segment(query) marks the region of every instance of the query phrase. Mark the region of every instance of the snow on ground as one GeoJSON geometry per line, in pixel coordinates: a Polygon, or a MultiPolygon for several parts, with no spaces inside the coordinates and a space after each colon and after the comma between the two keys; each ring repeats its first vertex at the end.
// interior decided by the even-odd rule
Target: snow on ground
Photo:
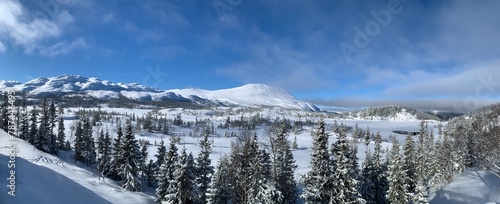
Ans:
{"type": "Polygon", "coordinates": [[[9,180],[5,180],[10,176],[10,169],[8,168],[9,158],[9,147],[10,143],[9,136],[4,131],[0,131],[0,170],[0,174],[3,182],[0,186],[0,190],[3,195],[0,198],[0,203],[11,204],[46,203],[57,203],[88,204],[88,203],[99,204],[103,203],[144,204],[153,203],[153,196],[147,195],[143,193],[127,191],[121,188],[114,182],[108,179],[106,181],[98,180],[97,176],[85,167],[74,163],[73,160],[63,156],[59,157],[48,154],[35,149],[29,144],[22,140],[16,139],[17,155],[15,162],[15,188],[16,196],[14,197],[7,194],[10,190],[7,186],[9,180]]]}
{"type": "Polygon", "coordinates": [[[475,203],[480,204],[491,204],[500,203],[500,178],[486,171],[479,171],[469,170],[458,175],[454,178],[453,182],[439,189],[436,189],[434,193],[431,194],[431,204],[471,204],[475,203]]]}
{"type": "MultiPolygon", "coordinates": [[[[32,146],[18,139],[18,166],[16,166],[19,171],[17,188],[20,196],[13,203],[26,203],[20,199],[34,198],[39,203],[54,203],[53,200],[43,200],[58,196],[68,201],[63,203],[79,203],[69,196],[64,195],[96,197],[97,200],[86,200],[82,198],[80,203],[152,203],[154,191],[152,188],[144,188],[145,193],[135,193],[124,190],[117,184],[108,179],[104,182],[96,178],[95,171],[71,160],[67,152],[62,152],[58,157],[34,150],[32,146]],[[35,176],[43,172],[43,177],[35,176]],[[36,193],[43,189],[44,194],[36,193]]],[[[324,114],[301,111],[288,111],[281,109],[256,109],[252,110],[236,108],[216,108],[209,110],[188,110],[177,108],[175,109],[164,109],[159,111],[162,117],[173,119],[180,113],[184,122],[209,119],[213,122],[215,127],[225,122],[228,116],[233,119],[253,116],[258,113],[263,117],[272,120],[285,117],[293,121],[309,119],[317,122],[324,114]],[[222,112],[226,112],[229,114],[217,115],[222,112]]],[[[167,148],[172,136],[181,136],[181,142],[176,146],[180,149],[185,148],[196,157],[200,150],[198,143],[201,138],[188,136],[194,130],[193,126],[189,128],[173,126],[169,135],[143,132],[136,134],[136,139],[147,140],[150,144],[148,148],[148,159],[156,160],[157,145],[163,139],[167,148]]],[[[372,133],[380,131],[384,139],[388,139],[391,135],[395,135],[392,131],[396,130],[409,131],[418,131],[420,121],[392,121],[349,119],[324,119],[330,127],[336,120],[339,125],[342,123],[353,127],[357,124],[359,128],[365,129],[368,125],[372,133]]],[[[292,151],[298,167],[295,173],[295,178],[298,182],[310,169],[310,159],[312,140],[311,133],[314,127],[306,127],[301,131],[290,134],[289,138],[291,142],[297,137],[298,148],[292,151]]],[[[213,141],[213,151],[210,157],[214,166],[222,155],[230,152],[230,147],[235,138],[223,138],[224,133],[241,133],[238,128],[216,129],[216,133],[208,138],[213,141]]],[[[66,139],[74,140],[71,128],[78,119],[73,114],[81,108],[67,108],[65,114],[66,139]]],[[[142,116],[152,111],[147,109],[110,108],[105,106],[100,109],[105,111],[131,115],[142,116]]],[[[7,175],[8,150],[7,146],[1,146],[0,153],[5,156],[0,157],[0,164],[5,168],[0,168],[2,175],[7,175]]],[[[260,138],[263,147],[268,144],[269,137],[266,133],[265,127],[259,126],[256,131],[260,138]]],[[[357,143],[359,163],[364,162],[366,147],[363,142],[357,143]]],[[[112,137],[116,137],[116,125],[109,122],[102,122],[102,128],[108,129],[112,137]]],[[[8,140],[6,134],[2,132],[0,136],[0,144],[7,144],[8,140]]],[[[429,126],[437,135],[437,122],[430,121],[429,126]]],[[[390,149],[391,143],[382,142],[382,150],[390,149]]],[[[329,144],[335,142],[336,138],[335,134],[330,133],[329,144]]],[[[125,124],[126,117],[121,115],[121,124],[125,124]]],[[[402,142],[406,135],[395,136],[402,142]]],[[[3,184],[2,191],[7,193],[7,188],[3,184]]],[[[373,149],[374,143],[370,142],[369,148],[373,149]]],[[[1,203],[11,203],[10,200],[3,201],[1,203]]],[[[99,128],[94,127],[94,132],[99,128]]]]}

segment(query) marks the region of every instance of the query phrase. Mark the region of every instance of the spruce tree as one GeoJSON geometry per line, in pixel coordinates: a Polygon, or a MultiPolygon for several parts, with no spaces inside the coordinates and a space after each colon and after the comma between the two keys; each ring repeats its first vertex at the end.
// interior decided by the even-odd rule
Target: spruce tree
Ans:
{"type": "Polygon", "coordinates": [[[311,164],[311,170],[305,175],[303,180],[305,187],[303,194],[300,196],[308,203],[328,203],[330,200],[329,192],[331,191],[331,183],[327,182],[328,178],[331,173],[330,168],[330,155],[328,151],[328,134],[326,131],[325,122],[322,120],[319,121],[317,129],[313,133],[313,143],[311,149],[312,149],[310,166],[311,164]]]}
{"type": "Polygon", "coordinates": [[[124,162],[120,168],[119,175],[125,179],[125,183],[121,186],[124,188],[131,191],[141,191],[141,182],[138,178],[139,164],[139,160],[141,159],[139,147],[138,143],[132,131],[132,127],[131,126],[130,121],[127,121],[123,140],[121,148],[121,156],[124,162]]]}
{"type": "Polygon", "coordinates": [[[115,137],[112,149],[112,159],[110,164],[110,168],[108,174],[109,177],[115,180],[121,180],[122,178],[118,173],[120,169],[120,168],[124,163],[124,161],[122,155],[122,150],[121,145],[122,147],[123,131],[121,125],[118,125],[117,134],[116,139],[115,137]]]}
{"type": "Polygon", "coordinates": [[[74,146],[75,150],[75,154],[74,156],[75,162],[78,161],[83,161],[83,155],[82,157],[83,147],[83,143],[84,141],[83,136],[82,125],[81,121],[77,121],[76,123],[75,130],[75,144],[74,146]]]}
{"type": "Polygon", "coordinates": [[[38,130],[37,126],[38,122],[38,111],[36,107],[34,106],[32,110],[30,112],[30,126],[28,138],[28,142],[33,145],[35,145],[35,141],[37,140],[37,134],[38,130]]]}
{"type": "Polygon", "coordinates": [[[54,128],[56,127],[57,117],[56,113],[56,109],[54,101],[53,100],[50,104],[48,111],[48,134],[49,140],[50,152],[54,154],[57,154],[59,149],[59,146],[57,142],[57,136],[58,135],[54,134],[54,128]]]}
{"type": "MultiPolygon", "coordinates": [[[[165,145],[164,144],[163,137],[160,142],[158,147],[157,154],[153,155],[156,157],[156,162],[155,160],[154,167],[155,177],[159,178],[158,177],[160,173],[160,168],[164,162],[165,161],[166,149],[165,145]]],[[[159,183],[159,180],[158,181],[159,183]]]]}
{"type": "Polygon", "coordinates": [[[405,178],[406,179],[405,184],[409,193],[413,193],[415,192],[416,184],[415,180],[416,176],[416,173],[415,148],[413,139],[411,135],[407,135],[405,141],[403,148],[402,167],[401,166],[402,170],[406,173],[405,178]]]}
{"type": "Polygon", "coordinates": [[[3,96],[3,101],[1,102],[0,109],[1,114],[0,123],[0,128],[7,132],[8,132],[8,124],[9,120],[8,113],[9,112],[8,109],[9,104],[8,101],[8,94],[5,90],[3,96]]]}
{"type": "Polygon", "coordinates": [[[369,148],[367,146],[366,157],[362,167],[359,184],[358,187],[361,197],[365,200],[367,204],[375,204],[376,202],[376,197],[375,182],[377,182],[373,180],[375,172],[374,171],[374,165],[372,157],[372,155],[369,148]]]}
{"type": "Polygon", "coordinates": [[[165,203],[177,204],[187,204],[196,203],[199,198],[199,192],[195,180],[196,178],[194,170],[195,166],[194,160],[191,153],[188,156],[184,147],[177,163],[177,167],[174,173],[174,179],[170,181],[166,196],[165,197],[165,203]]]}
{"type": "Polygon", "coordinates": [[[145,176],[147,165],[148,150],[146,142],[143,142],[141,145],[140,153],[139,168],[140,166],[141,176],[142,180],[145,181],[146,179],[146,174],[145,176]]]}
{"type": "Polygon", "coordinates": [[[231,203],[232,192],[230,184],[229,171],[231,167],[228,155],[223,155],[219,160],[209,188],[206,193],[206,198],[207,204],[224,204],[231,203]]]}
{"type": "Polygon", "coordinates": [[[294,173],[297,166],[290,148],[290,144],[288,140],[288,133],[286,120],[282,120],[277,132],[272,139],[272,144],[274,152],[274,179],[276,183],[277,190],[282,193],[283,197],[281,204],[292,204],[296,202],[297,198],[297,186],[294,177],[294,173]]]}
{"type": "Polygon", "coordinates": [[[387,203],[386,199],[386,195],[388,187],[388,182],[386,172],[386,168],[385,163],[382,159],[382,141],[380,132],[376,132],[378,133],[375,136],[375,144],[374,151],[372,159],[373,159],[373,168],[372,181],[374,182],[375,190],[375,202],[378,204],[383,204],[387,203]]]}
{"type": "Polygon", "coordinates": [[[280,203],[283,199],[282,194],[276,187],[276,183],[272,179],[272,166],[269,154],[263,149],[260,149],[258,143],[257,134],[254,134],[254,136],[250,146],[250,152],[255,154],[250,159],[250,165],[248,170],[249,174],[249,190],[247,195],[249,203],[256,203],[269,204],[280,203]]]}
{"type": "Polygon", "coordinates": [[[26,100],[23,100],[22,103],[20,113],[20,133],[19,137],[24,140],[28,141],[29,139],[29,123],[27,107],[26,100]]]}
{"type": "Polygon", "coordinates": [[[407,188],[408,186],[404,183],[407,181],[406,176],[406,172],[402,168],[402,159],[400,153],[400,146],[398,141],[394,139],[393,143],[392,148],[390,155],[390,160],[388,168],[388,174],[389,186],[386,197],[389,203],[407,203],[411,200],[407,188]]]}
{"type": "Polygon", "coordinates": [[[349,154],[350,149],[344,129],[342,126],[339,130],[337,141],[337,150],[333,156],[336,158],[337,162],[333,173],[330,178],[330,180],[333,184],[329,203],[365,203],[361,196],[358,192],[356,178],[353,177],[352,161],[350,161],[349,154]]]}
{"type": "Polygon", "coordinates": [[[152,187],[154,185],[155,181],[155,173],[154,169],[155,165],[152,159],[150,159],[148,164],[146,165],[146,169],[145,174],[148,187],[152,187]]]}
{"type": "Polygon", "coordinates": [[[156,190],[156,197],[155,202],[161,203],[167,201],[165,196],[169,193],[169,188],[175,188],[169,184],[174,181],[174,172],[176,171],[179,158],[177,151],[179,151],[172,140],[170,143],[168,151],[165,155],[164,160],[161,165],[159,171],[157,172],[157,176],[158,186],[156,190]]]}
{"type": "Polygon", "coordinates": [[[65,142],[65,131],[64,120],[63,113],[64,115],[64,110],[62,106],[59,106],[59,112],[58,125],[58,129],[57,140],[58,148],[62,150],[66,148],[64,148],[65,142]]]}
{"type": "Polygon", "coordinates": [[[198,184],[200,196],[200,200],[205,201],[206,199],[205,193],[209,186],[211,179],[211,178],[214,173],[214,168],[211,164],[210,154],[211,154],[212,143],[208,140],[208,134],[204,134],[203,138],[199,143],[201,150],[197,158],[196,177],[196,183],[198,184]]]}

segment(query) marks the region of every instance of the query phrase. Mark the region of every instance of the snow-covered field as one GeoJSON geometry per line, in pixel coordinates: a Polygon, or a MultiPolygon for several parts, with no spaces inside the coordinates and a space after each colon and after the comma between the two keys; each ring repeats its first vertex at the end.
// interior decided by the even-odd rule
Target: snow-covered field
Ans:
{"type": "MultiPolygon", "coordinates": [[[[97,178],[95,170],[70,159],[68,152],[62,152],[58,157],[38,151],[24,141],[16,140],[17,149],[16,168],[16,197],[0,196],[0,203],[135,203],[153,203],[154,189],[145,187],[143,193],[136,193],[127,191],[121,188],[119,184],[108,179],[104,181],[97,178]]],[[[454,202],[459,196],[484,201],[499,201],[498,193],[490,193],[495,190],[499,191],[498,178],[492,177],[484,173],[474,176],[464,173],[456,178],[455,182],[437,191],[433,203],[471,203],[467,202],[454,202]]],[[[413,131],[418,131],[420,122],[416,120],[396,121],[367,120],[357,119],[330,119],[324,119],[327,124],[331,125],[335,122],[353,127],[357,124],[362,129],[369,127],[372,133],[380,131],[384,139],[388,139],[392,135],[394,130],[413,131]]],[[[136,134],[136,139],[148,140],[151,144],[148,148],[148,159],[154,159],[158,147],[154,145],[163,139],[167,145],[171,136],[181,136],[180,148],[184,147],[196,156],[200,150],[197,143],[201,138],[188,136],[192,128],[175,127],[168,135],[157,133],[147,133],[143,132],[136,134]]],[[[296,133],[290,133],[289,141],[297,138],[298,148],[292,151],[298,167],[295,176],[296,181],[300,181],[301,176],[310,170],[309,164],[311,151],[310,147],[312,143],[311,132],[314,127],[305,126],[303,130],[296,133]]],[[[218,116],[214,115],[214,110],[199,110],[166,109],[158,111],[161,115],[172,119],[180,113],[184,122],[209,119],[213,122],[215,127],[224,122],[228,116],[232,118],[249,117],[258,112],[234,112],[233,114],[218,116]]],[[[210,135],[209,139],[213,141],[212,164],[216,165],[218,159],[224,154],[229,152],[231,144],[235,139],[223,137],[226,131],[239,133],[237,129],[216,129],[216,134],[210,135]]],[[[283,112],[273,109],[259,109],[258,113],[263,117],[272,119],[285,117],[293,121],[309,119],[317,121],[324,115],[319,113],[312,115],[302,111],[283,112]]],[[[9,174],[7,166],[9,161],[9,138],[5,132],[0,132],[0,172],[3,177],[8,178],[9,174]]],[[[141,116],[151,111],[142,109],[108,108],[103,106],[102,111],[125,113],[141,116]]],[[[65,120],[67,140],[72,135],[71,126],[76,122],[76,118],[71,116],[78,108],[66,109],[65,120]]],[[[264,145],[268,139],[264,126],[259,126],[255,129],[264,145]]],[[[366,148],[364,142],[357,143],[360,163],[364,160],[366,148]]],[[[109,122],[103,122],[101,127],[109,129],[112,137],[116,136],[116,125],[109,122]]],[[[437,136],[438,122],[430,121],[429,126],[437,136]]],[[[6,195],[9,190],[6,185],[1,185],[2,192],[6,195]]],[[[383,142],[383,149],[390,149],[391,143],[383,142]]],[[[404,141],[405,135],[395,135],[400,141],[404,141]]],[[[332,132],[329,143],[335,142],[335,136],[332,132]]],[[[374,147],[372,142],[370,148],[374,147]]],[[[6,184],[8,180],[3,179],[6,184]]]]}

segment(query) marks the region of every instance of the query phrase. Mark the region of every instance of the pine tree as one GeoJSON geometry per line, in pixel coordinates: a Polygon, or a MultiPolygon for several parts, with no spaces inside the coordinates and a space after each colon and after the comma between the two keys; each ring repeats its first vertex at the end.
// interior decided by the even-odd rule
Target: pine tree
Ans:
{"type": "Polygon", "coordinates": [[[376,202],[375,181],[372,179],[376,176],[374,176],[374,165],[371,152],[367,145],[366,157],[362,167],[360,178],[360,182],[358,186],[358,190],[360,193],[361,197],[365,200],[367,204],[375,204],[376,202]]]}
{"type": "Polygon", "coordinates": [[[37,140],[37,134],[38,130],[37,126],[38,122],[38,111],[36,107],[32,107],[34,108],[30,111],[30,126],[28,138],[28,142],[33,145],[35,145],[35,141],[37,140]]]}
{"type": "Polygon", "coordinates": [[[95,161],[96,161],[96,157],[95,144],[93,136],[93,128],[91,122],[89,118],[85,116],[83,119],[82,126],[82,156],[86,165],[89,166],[95,161]]]}
{"type": "Polygon", "coordinates": [[[112,149],[112,154],[113,156],[110,164],[110,168],[107,176],[115,180],[119,180],[123,179],[118,173],[120,169],[120,168],[124,163],[124,161],[122,155],[122,143],[123,131],[121,125],[118,125],[117,133],[117,137],[114,140],[113,146],[112,149]]]}
{"type": "Polygon", "coordinates": [[[223,155],[219,160],[216,169],[215,174],[213,175],[211,183],[209,189],[207,189],[206,196],[207,200],[206,200],[208,204],[224,204],[231,203],[232,192],[230,184],[229,171],[231,165],[229,161],[229,157],[227,155],[223,155]]]}
{"type": "Polygon", "coordinates": [[[416,174],[415,148],[413,139],[411,135],[407,135],[405,141],[403,148],[402,169],[404,173],[405,171],[405,177],[406,181],[404,182],[407,187],[407,189],[409,193],[413,193],[415,192],[416,184],[415,180],[416,174]]]}
{"type": "Polygon", "coordinates": [[[57,143],[59,149],[62,150],[66,148],[64,148],[65,138],[65,131],[64,120],[63,115],[64,111],[62,106],[59,106],[59,111],[58,126],[57,143]]]}
{"type": "MultiPolygon", "coordinates": [[[[158,147],[157,154],[153,155],[157,158],[154,164],[154,168],[155,176],[158,177],[160,173],[160,168],[164,162],[165,161],[166,149],[165,145],[164,144],[163,137],[160,142],[158,147]]],[[[158,181],[159,183],[159,180],[158,181]]]]}
{"type": "Polygon", "coordinates": [[[200,196],[200,200],[204,202],[206,200],[206,196],[205,194],[207,189],[208,189],[211,179],[211,178],[214,173],[214,168],[211,164],[210,154],[211,154],[212,143],[208,140],[208,134],[204,134],[203,141],[202,139],[199,143],[201,150],[197,158],[196,177],[196,183],[198,184],[200,196]]]}
{"type": "Polygon", "coordinates": [[[99,180],[103,172],[103,162],[102,162],[105,149],[104,145],[104,132],[101,128],[101,132],[100,130],[99,135],[97,138],[97,168],[99,180]]]}
{"type": "Polygon", "coordinates": [[[57,154],[59,149],[59,146],[57,142],[57,136],[58,135],[54,134],[54,129],[56,125],[57,119],[56,110],[54,101],[53,100],[50,104],[48,111],[48,130],[49,144],[50,152],[54,154],[57,154]]]}
{"type": "Polygon", "coordinates": [[[0,128],[7,132],[8,132],[8,124],[9,120],[8,113],[8,103],[9,105],[8,98],[8,93],[5,91],[3,95],[4,96],[0,106],[1,117],[0,120],[0,128]]]}
{"type": "Polygon", "coordinates": [[[276,183],[277,190],[282,193],[283,197],[281,204],[291,204],[296,202],[297,198],[297,186],[294,177],[294,172],[297,167],[292,153],[290,149],[290,145],[288,139],[288,133],[286,120],[282,120],[280,126],[275,134],[272,139],[272,146],[274,153],[274,179],[276,183]]]}
{"type": "Polygon", "coordinates": [[[81,121],[77,121],[79,122],[76,122],[75,133],[75,154],[74,156],[75,162],[78,161],[83,161],[83,155],[82,157],[83,147],[83,143],[84,141],[83,136],[82,125],[81,121]]]}
{"type": "Polygon", "coordinates": [[[141,182],[138,177],[140,154],[139,146],[132,131],[132,127],[131,126],[130,121],[127,121],[123,140],[121,148],[121,156],[124,162],[121,167],[119,173],[120,176],[125,179],[125,183],[121,186],[124,188],[131,191],[141,191],[141,182]]]}
{"type": "Polygon", "coordinates": [[[330,155],[328,151],[328,134],[325,128],[325,124],[322,119],[318,124],[317,130],[313,132],[313,141],[310,166],[311,164],[311,170],[304,177],[304,181],[305,188],[303,194],[300,196],[308,203],[328,203],[330,200],[329,192],[331,191],[331,183],[328,183],[328,178],[331,173],[330,168],[330,155]]]}
{"type": "Polygon", "coordinates": [[[191,153],[188,155],[185,148],[182,149],[177,165],[177,167],[174,173],[174,179],[170,182],[169,187],[166,194],[164,203],[175,204],[190,204],[194,203],[198,200],[199,192],[195,180],[196,178],[194,170],[195,167],[194,160],[191,153]]]}
{"type": "Polygon", "coordinates": [[[145,176],[147,165],[148,150],[146,142],[143,142],[141,145],[140,153],[139,168],[140,166],[141,176],[142,180],[145,181],[146,179],[146,174],[145,176]]]}
{"type": "Polygon", "coordinates": [[[145,174],[148,187],[152,187],[154,185],[155,181],[155,173],[154,169],[155,165],[152,159],[151,158],[149,162],[146,166],[145,174]]]}
{"type": "Polygon", "coordinates": [[[50,153],[51,153],[52,147],[50,146],[51,134],[50,136],[49,110],[46,98],[43,98],[42,100],[41,115],[37,134],[36,132],[35,141],[35,148],[36,148],[45,152],[50,153]]]}
{"type": "Polygon", "coordinates": [[[281,192],[276,188],[276,184],[272,179],[272,166],[269,154],[264,150],[259,148],[257,134],[254,134],[254,136],[250,146],[250,150],[249,152],[253,155],[250,159],[250,165],[248,170],[249,174],[249,190],[247,196],[249,203],[255,203],[270,204],[279,203],[283,200],[281,192]]]}
{"type": "Polygon", "coordinates": [[[382,141],[380,132],[376,132],[378,133],[375,136],[375,144],[374,151],[372,159],[373,159],[373,172],[372,177],[373,175],[372,181],[374,182],[375,190],[375,202],[378,204],[383,204],[387,203],[386,199],[386,195],[388,188],[388,182],[386,172],[386,167],[381,157],[382,157],[382,147],[381,145],[382,141]]]}
{"type": "Polygon", "coordinates": [[[111,138],[108,130],[107,129],[104,136],[103,145],[103,150],[101,158],[102,158],[101,163],[101,167],[103,174],[103,175],[107,175],[109,171],[111,163],[112,157],[112,147],[111,138]]]}
{"type": "Polygon", "coordinates": [[[400,153],[400,146],[398,141],[394,139],[390,156],[390,163],[388,167],[388,172],[389,188],[386,197],[389,203],[407,203],[411,200],[407,189],[407,185],[405,183],[407,180],[406,176],[406,172],[401,168],[402,164],[402,159],[400,153]]]}
{"type": "Polygon", "coordinates": [[[21,105],[20,116],[19,123],[20,121],[20,133],[19,137],[24,140],[28,141],[29,139],[29,124],[27,107],[26,100],[23,100],[21,105]]]}
{"type": "Polygon", "coordinates": [[[165,196],[167,195],[171,187],[170,183],[174,181],[174,172],[176,171],[179,158],[177,151],[178,150],[173,141],[170,141],[170,143],[168,151],[165,155],[164,160],[161,165],[157,175],[158,186],[156,190],[156,197],[155,202],[162,203],[167,201],[165,196]]]}
{"type": "Polygon", "coordinates": [[[349,154],[350,149],[348,141],[345,133],[343,128],[339,128],[339,130],[336,147],[338,148],[334,156],[337,161],[334,171],[330,178],[330,180],[333,184],[329,203],[366,203],[361,197],[357,190],[357,182],[352,173],[352,161],[350,161],[349,154]]]}
{"type": "Polygon", "coordinates": [[[428,140],[432,138],[429,134],[428,129],[427,123],[425,121],[421,121],[420,125],[420,129],[418,137],[417,149],[416,156],[415,181],[416,185],[415,190],[416,190],[415,195],[413,199],[415,203],[427,203],[428,201],[429,180],[430,176],[429,171],[429,153],[428,151],[430,147],[426,146],[430,144],[428,140]]]}

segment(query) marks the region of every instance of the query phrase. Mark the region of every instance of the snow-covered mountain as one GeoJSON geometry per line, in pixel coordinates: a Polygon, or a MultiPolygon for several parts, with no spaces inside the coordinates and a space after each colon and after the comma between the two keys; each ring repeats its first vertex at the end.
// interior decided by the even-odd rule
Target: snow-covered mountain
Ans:
{"type": "Polygon", "coordinates": [[[123,96],[130,99],[144,101],[162,101],[169,100],[190,101],[198,104],[205,105],[244,106],[245,107],[262,107],[267,106],[316,111],[320,110],[315,105],[298,100],[286,91],[282,89],[262,84],[250,84],[234,88],[217,90],[185,89],[161,90],[135,83],[114,83],[109,81],[91,77],[90,78],[77,75],[63,75],[49,78],[42,77],[23,83],[15,81],[0,81],[0,91],[11,88],[16,91],[26,93],[30,96],[55,95],[61,95],[82,94],[101,99],[116,99],[123,96]]]}

